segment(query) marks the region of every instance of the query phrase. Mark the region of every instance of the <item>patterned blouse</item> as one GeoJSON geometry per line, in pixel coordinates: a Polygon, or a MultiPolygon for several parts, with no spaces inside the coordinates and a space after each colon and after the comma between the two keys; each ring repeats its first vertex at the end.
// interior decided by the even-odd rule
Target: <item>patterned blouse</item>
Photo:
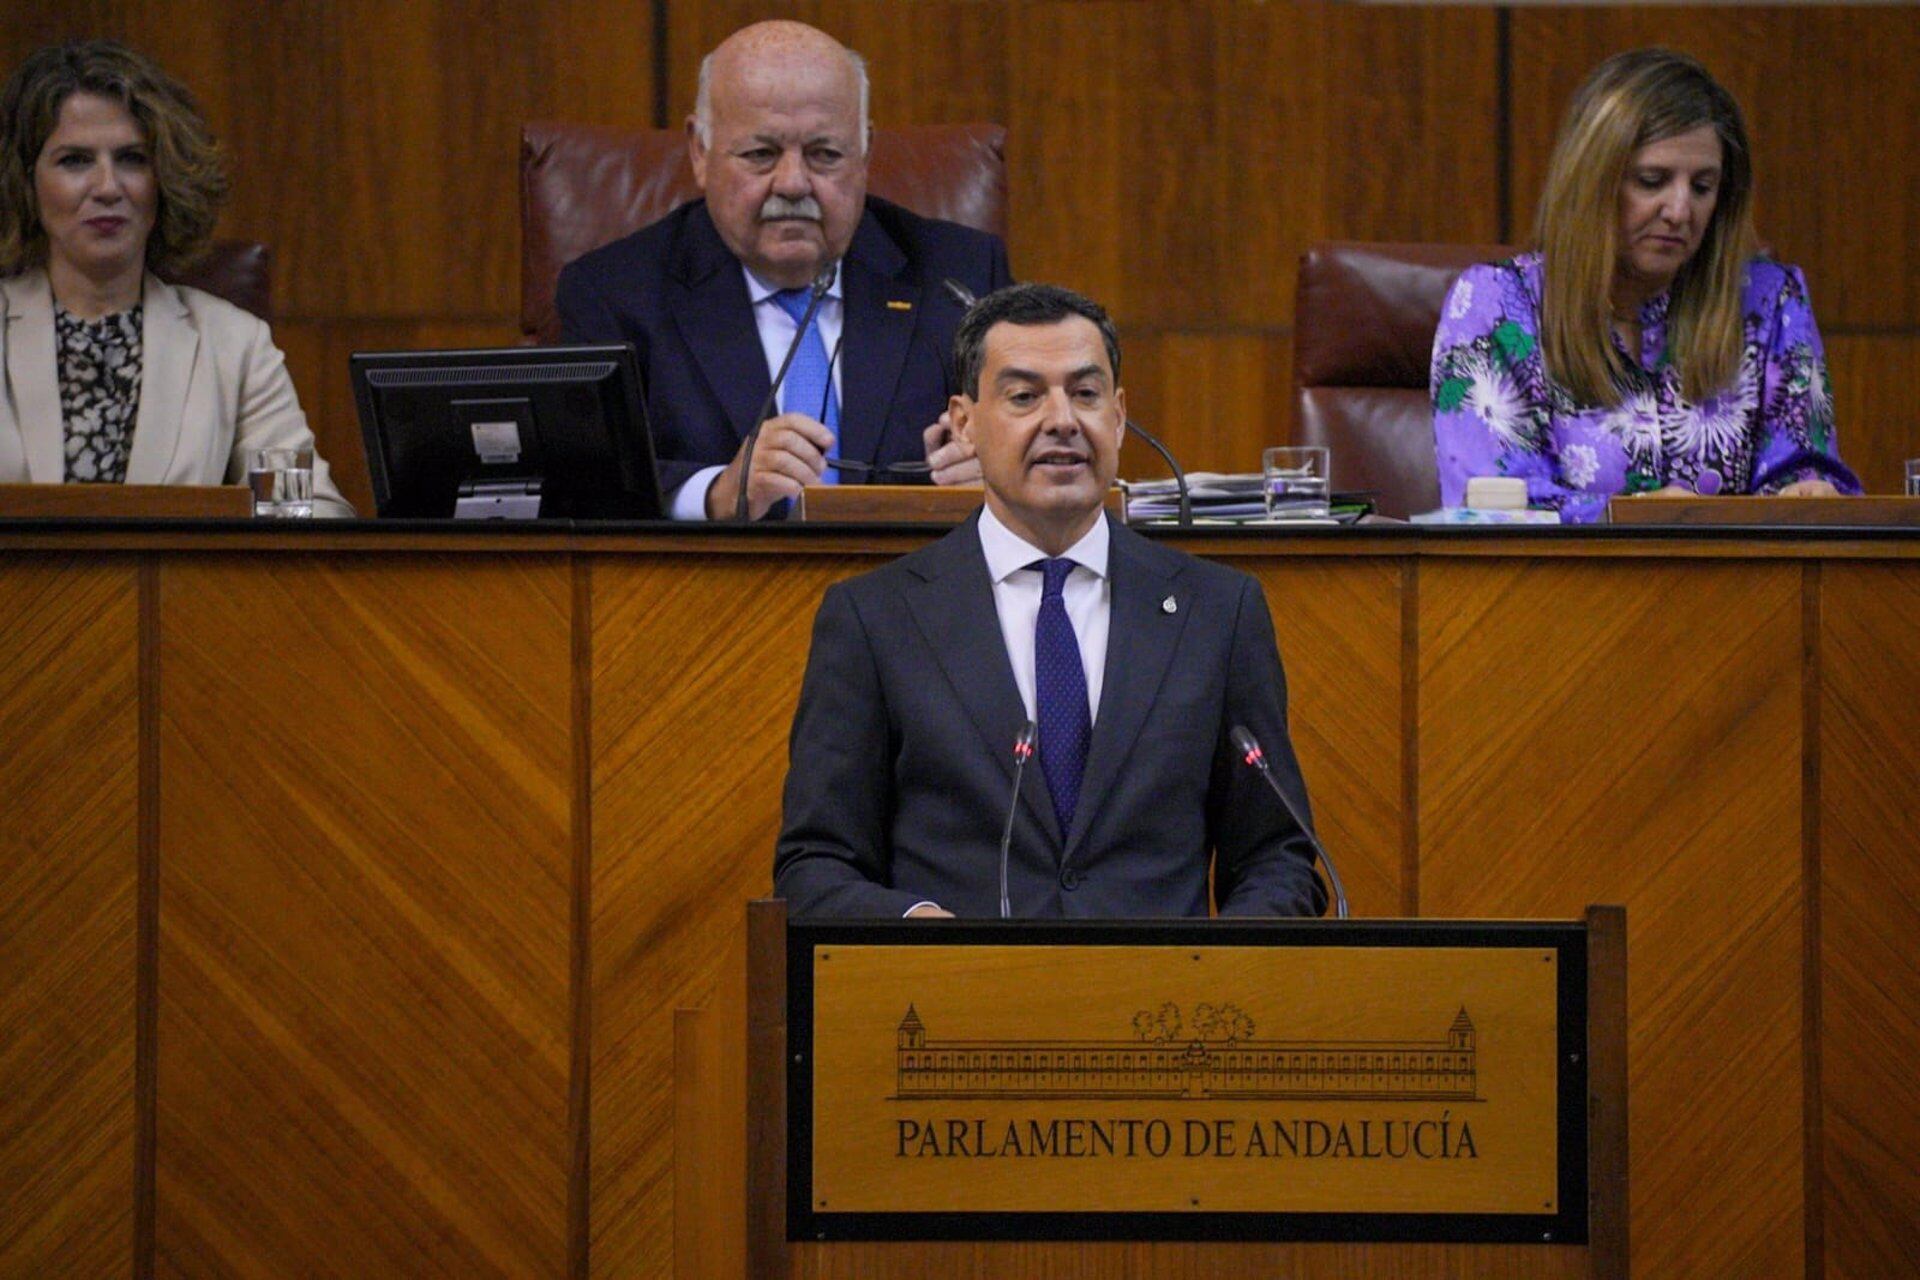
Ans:
{"type": "Polygon", "coordinates": [[[64,424],[65,478],[68,483],[124,483],[141,388],[143,344],[142,307],[91,320],[78,318],[59,308],[55,311],[60,397],[64,424]]]}
{"type": "Polygon", "coordinates": [[[1443,504],[1462,506],[1469,477],[1523,476],[1531,506],[1555,509],[1570,523],[1603,519],[1610,494],[1646,492],[1676,483],[1701,494],[1774,492],[1800,479],[1825,478],[1844,492],[1859,492],[1859,482],[1838,459],[1823,350],[1800,269],[1757,257],[1750,262],[1744,294],[1744,356],[1735,386],[1696,405],[1687,401],[1667,350],[1667,293],[1654,297],[1641,310],[1642,349],[1620,407],[1584,406],[1546,375],[1539,341],[1543,262],[1536,252],[1467,269],[1447,296],[1435,339],[1431,369],[1437,463],[1443,504]]]}

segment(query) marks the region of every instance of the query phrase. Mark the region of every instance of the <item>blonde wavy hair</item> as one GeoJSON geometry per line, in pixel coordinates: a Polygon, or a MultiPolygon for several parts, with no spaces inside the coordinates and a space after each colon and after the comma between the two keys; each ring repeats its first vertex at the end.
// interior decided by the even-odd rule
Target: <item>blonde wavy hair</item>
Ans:
{"type": "Polygon", "coordinates": [[[229,189],[223,148],[210,132],[190,92],[149,59],[112,41],[87,41],[45,47],[28,56],[0,92],[0,276],[10,276],[47,262],[48,240],[38,214],[34,178],[36,164],[68,98],[81,92],[120,102],[140,126],[149,147],[159,195],[155,223],[144,253],[149,268],[165,274],[190,264],[205,251],[229,189]]]}
{"type": "Polygon", "coordinates": [[[1619,405],[1630,366],[1611,342],[1611,291],[1618,269],[1620,192],[1633,157],[1643,146],[1711,125],[1722,145],[1722,172],[1715,209],[1696,253],[1678,272],[1669,293],[1669,347],[1687,399],[1697,402],[1735,383],[1743,355],[1741,303],[1747,264],[1756,247],[1751,208],[1753,182],[1749,139],[1738,104],[1698,61],[1683,54],[1656,48],[1621,53],[1601,63],[1574,97],[1556,143],[1537,214],[1536,239],[1543,256],[1542,352],[1548,374],[1583,404],[1619,405]]]}

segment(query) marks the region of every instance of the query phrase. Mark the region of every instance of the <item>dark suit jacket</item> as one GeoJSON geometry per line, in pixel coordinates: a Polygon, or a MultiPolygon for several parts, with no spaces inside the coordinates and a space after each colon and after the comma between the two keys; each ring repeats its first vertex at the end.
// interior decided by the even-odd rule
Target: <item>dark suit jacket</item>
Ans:
{"type": "MultiPolygon", "coordinates": [[[[1318,915],[1326,906],[1306,837],[1229,744],[1229,728],[1242,722],[1259,737],[1282,785],[1304,815],[1307,799],[1286,729],[1284,678],[1263,593],[1249,576],[1154,543],[1114,523],[1110,555],[1111,621],[1103,689],[1072,831],[1061,832],[1037,760],[1025,770],[1010,856],[1010,898],[1015,916],[1124,917],[1206,915],[1209,854],[1216,854],[1214,888],[1222,915],[1318,915]]],[[[998,840],[1012,794],[1012,747],[1026,718],[1003,641],[975,517],[938,543],[828,590],[816,618],[810,658],[793,729],[774,881],[795,914],[897,918],[918,901],[932,900],[963,917],[998,916],[998,840]]]]}
{"type": "MultiPolygon", "coordinates": [[[[566,342],[631,342],[638,355],[664,490],[670,494],[700,468],[730,462],[772,382],[740,265],[721,239],[702,199],[694,200],[641,231],[582,256],[561,271],[555,299],[566,342]]],[[[870,195],[846,257],[842,281],[843,306],[841,455],[875,462],[925,459],[923,432],[945,409],[950,393],[950,349],[962,309],[941,284],[949,276],[980,295],[1011,282],[1004,246],[997,237],[956,224],[928,219],[870,195]]]]}

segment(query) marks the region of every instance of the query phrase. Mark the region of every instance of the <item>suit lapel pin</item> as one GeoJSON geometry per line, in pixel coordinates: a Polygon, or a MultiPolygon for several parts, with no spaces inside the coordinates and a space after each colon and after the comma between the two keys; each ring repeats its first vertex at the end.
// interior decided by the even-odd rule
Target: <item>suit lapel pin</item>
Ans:
{"type": "Polygon", "coordinates": [[[1171,615],[1177,612],[1178,606],[1177,602],[1174,596],[1170,595],[1163,599],[1161,605],[1162,611],[1166,614],[1171,615]]]}
{"type": "Polygon", "coordinates": [[[905,300],[888,300],[885,305],[889,310],[898,311],[911,311],[913,305],[911,301],[905,300]]]}

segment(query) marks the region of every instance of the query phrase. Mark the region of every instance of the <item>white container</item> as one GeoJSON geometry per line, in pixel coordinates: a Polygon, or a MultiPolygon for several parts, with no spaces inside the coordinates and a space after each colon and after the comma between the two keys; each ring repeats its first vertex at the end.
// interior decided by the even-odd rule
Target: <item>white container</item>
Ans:
{"type": "Polygon", "coordinates": [[[1527,489],[1525,480],[1517,477],[1473,477],[1468,480],[1465,498],[1465,507],[1478,510],[1524,510],[1527,506],[1527,489]]]}

